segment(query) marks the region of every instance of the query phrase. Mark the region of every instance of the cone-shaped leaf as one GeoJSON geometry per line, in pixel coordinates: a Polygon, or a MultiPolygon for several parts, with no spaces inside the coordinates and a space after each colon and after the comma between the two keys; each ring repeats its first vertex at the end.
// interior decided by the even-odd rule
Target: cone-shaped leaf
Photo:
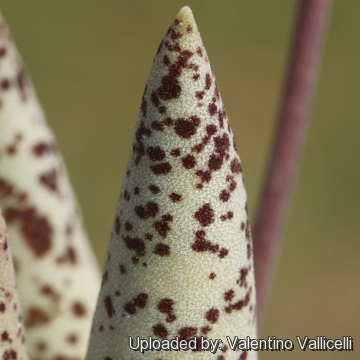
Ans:
{"type": "MultiPolygon", "coordinates": [[[[141,359],[143,354],[130,349],[128,336],[132,337],[132,345],[136,347],[136,338],[179,339],[189,340],[196,336],[222,340],[223,354],[219,349],[217,353],[223,359],[256,359],[256,353],[242,353],[228,349],[226,336],[256,337],[255,320],[255,296],[251,238],[241,166],[232,134],[209,61],[190,9],[186,7],[180,11],[159,47],[145,88],[131,153],[116,215],[100,294],[95,315],[87,359],[141,359]]],[[[188,351],[168,352],[147,351],[146,357],[153,359],[214,358],[213,353],[188,351]]]]}
{"type": "Polygon", "coordinates": [[[0,210],[0,359],[28,360],[26,349],[25,338],[16,288],[15,281],[15,274],[8,241],[4,219],[0,210]]]}
{"type": "Polygon", "coordinates": [[[98,270],[88,244],[77,205],[68,181],[67,174],[53,136],[46,123],[44,115],[5,25],[0,18],[0,201],[6,221],[15,264],[18,290],[26,329],[29,354],[33,359],[68,358],[81,358],[85,356],[92,316],[100,284],[98,270]]]}

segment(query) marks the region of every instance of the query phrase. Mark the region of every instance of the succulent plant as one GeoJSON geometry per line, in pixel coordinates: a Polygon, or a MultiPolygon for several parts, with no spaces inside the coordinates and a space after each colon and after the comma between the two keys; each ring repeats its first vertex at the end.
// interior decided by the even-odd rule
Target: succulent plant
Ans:
{"type": "Polygon", "coordinates": [[[66,170],[53,135],[48,126],[32,86],[12,41],[4,21],[0,17],[0,202],[7,225],[15,266],[17,284],[23,315],[30,358],[36,359],[80,359],[84,357],[88,340],[92,316],[100,283],[100,276],[83,227],[80,212],[68,180],[66,170]]]}
{"type": "MultiPolygon", "coordinates": [[[[233,136],[209,60],[191,11],[187,6],[179,12],[159,46],[145,87],[131,152],[115,218],[91,335],[87,359],[136,359],[144,355],[129,348],[129,340],[135,345],[138,337],[142,339],[177,339],[189,341],[194,338],[221,339],[223,343],[217,353],[219,359],[257,359],[256,352],[229,351],[226,337],[256,338],[255,297],[251,233],[241,164],[233,136]]],[[[156,359],[214,358],[213,353],[202,351],[182,351],[178,352],[148,351],[145,357],[156,359]]]]}

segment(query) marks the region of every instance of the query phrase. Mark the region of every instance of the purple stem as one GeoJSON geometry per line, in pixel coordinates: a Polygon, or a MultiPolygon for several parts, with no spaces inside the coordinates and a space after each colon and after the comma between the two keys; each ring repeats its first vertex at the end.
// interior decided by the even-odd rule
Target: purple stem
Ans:
{"type": "Polygon", "coordinates": [[[318,73],[318,67],[321,54],[322,43],[325,36],[326,22],[331,2],[330,0],[300,0],[297,24],[295,31],[287,77],[273,149],[261,198],[254,230],[254,252],[257,295],[257,314],[259,323],[261,321],[271,282],[276,256],[279,250],[280,237],[285,220],[293,184],[299,161],[299,157],[307,125],[307,121],[318,73]]]}

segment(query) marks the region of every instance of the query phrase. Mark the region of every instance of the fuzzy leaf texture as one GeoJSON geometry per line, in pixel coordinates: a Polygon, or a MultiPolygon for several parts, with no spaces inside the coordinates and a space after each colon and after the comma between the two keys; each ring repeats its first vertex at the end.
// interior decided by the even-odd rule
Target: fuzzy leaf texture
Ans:
{"type": "Polygon", "coordinates": [[[235,143],[209,61],[191,11],[187,6],[178,13],[158,49],[146,85],[134,136],[132,149],[117,209],[99,298],[94,319],[87,360],[108,359],[215,359],[257,359],[256,352],[231,351],[227,345],[226,336],[243,338],[247,336],[256,338],[255,297],[251,234],[241,165],[235,143]],[[128,341],[130,335],[135,342],[137,336],[145,340],[150,336],[157,339],[191,339],[195,336],[222,340],[223,351],[218,350],[217,355],[203,351],[147,351],[144,355],[129,348],[128,341]]]}
{"type": "Polygon", "coordinates": [[[37,360],[58,359],[82,359],[85,355],[92,318],[100,285],[100,276],[83,227],[80,212],[67,177],[67,173],[53,135],[46,122],[45,117],[4,21],[0,18],[0,202],[6,222],[15,266],[18,291],[26,330],[26,335],[30,357],[37,360]]]}

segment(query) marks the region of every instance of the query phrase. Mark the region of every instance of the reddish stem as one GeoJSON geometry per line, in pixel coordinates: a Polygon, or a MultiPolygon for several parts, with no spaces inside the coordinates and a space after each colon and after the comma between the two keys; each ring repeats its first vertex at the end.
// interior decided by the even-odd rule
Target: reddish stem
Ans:
{"type": "Polygon", "coordinates": [[[325,36],[326,21],[330,6],[331,0],[301,0],[300,3],[297,24],[295,31],[287,77],[273,149],[263,190],[255,226],[254,237],[254,248],[255,270],[257,293],[257,312],[258,320],[261,320],[272,277],[272,273],[279,247],[281,231],[284,225],[292,187],[299,161],[299,157],[305,133],[308,115],[318,72],[318,66],[321,54],[321,46],[325,36]]]}

